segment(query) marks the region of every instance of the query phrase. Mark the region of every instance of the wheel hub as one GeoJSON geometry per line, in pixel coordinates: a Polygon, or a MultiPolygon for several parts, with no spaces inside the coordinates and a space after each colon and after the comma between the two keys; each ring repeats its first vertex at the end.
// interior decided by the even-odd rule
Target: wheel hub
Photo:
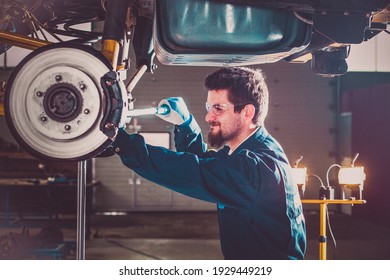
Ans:
{"type": "Polygon", "coordinates": [[[81,94],[78,89],[74,86],[70,84],[65,83],[62,83],[51,86],[44,95],[43,103],[45,111],[50,118],[56,121],[61,122],[66,122],[70,121],[74,119],[80,114],[82,107],[82,98],[81,94]]]}

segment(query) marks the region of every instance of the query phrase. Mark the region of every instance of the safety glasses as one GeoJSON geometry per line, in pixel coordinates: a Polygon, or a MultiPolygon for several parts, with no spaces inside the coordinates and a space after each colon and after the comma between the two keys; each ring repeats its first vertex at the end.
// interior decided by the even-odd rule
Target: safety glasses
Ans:
{"type": "Polygon", "coordinates": [[[218,103],[214,104],[210,104],[206,102],[206,109],[208,113],[211,110],[212,113],[216,115],[219,115],[223,113],[229,109],[234,107],[237,106],[241,105],[245,105],[245,103],[235,104],[223,104],[225,103],[220,104],[218,103]]]}

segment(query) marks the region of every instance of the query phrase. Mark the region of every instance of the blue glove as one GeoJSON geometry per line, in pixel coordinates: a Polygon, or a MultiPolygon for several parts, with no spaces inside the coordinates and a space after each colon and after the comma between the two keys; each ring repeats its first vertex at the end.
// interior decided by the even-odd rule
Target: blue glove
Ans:
{"type": "Polygon", "coordinates": [[[171,98],[162,99],[158,105],[160,107],[164,105],[169,107],[169,111],[167,114],[163,115],[158,114],[157,116],[166,121],[176,125],[180,125],[184,123],[190,119],[190,114],[184,101],[181,97],[169,97],[171,98]]]}

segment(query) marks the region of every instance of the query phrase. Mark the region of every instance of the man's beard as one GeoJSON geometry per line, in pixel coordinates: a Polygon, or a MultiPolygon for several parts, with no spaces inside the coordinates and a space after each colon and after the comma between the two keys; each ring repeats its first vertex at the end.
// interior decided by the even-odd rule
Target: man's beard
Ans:
{"type": "Polygon", "coordinates": [[[211,130],[209,133],[208,136],[208,142],[210,146],[217,149],[221,147],[225,144],[225,140],[222,134],[222,131],[220,130],[215,134],[213,134],[211,130]]]}
{"type": "Polygon", "coordinates": [[[241,133],[243,126],[240,120],[237,119],[233,120],[234,124],[229,128],[234,128],[234,130],[230,130],[230,131],[225,129],[224,134],[223,132],[221,128],[222,127],[219,127],[219,131],[217,133],[213,133],[212,131],[209,132],[208,137],[208,142],[210,146],[217,149],[223,146],[225,143],[234,139],[241,133]]]}

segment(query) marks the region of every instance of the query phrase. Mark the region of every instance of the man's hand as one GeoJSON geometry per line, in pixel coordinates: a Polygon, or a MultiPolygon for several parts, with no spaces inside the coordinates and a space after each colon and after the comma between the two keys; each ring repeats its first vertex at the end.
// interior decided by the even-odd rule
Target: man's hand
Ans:
{"type": "Polygon", "coordinates": [[[176,125],[180,125],[184,123],[190,119],[190,114],[184,101],[181,97],[172,97],[165,99],[161,100],[158,106],[161,107],[159,106],[165,105],[169,107],[169,113],[164,115],[157,115],[157,116],[166,121],[176,125]]]}

